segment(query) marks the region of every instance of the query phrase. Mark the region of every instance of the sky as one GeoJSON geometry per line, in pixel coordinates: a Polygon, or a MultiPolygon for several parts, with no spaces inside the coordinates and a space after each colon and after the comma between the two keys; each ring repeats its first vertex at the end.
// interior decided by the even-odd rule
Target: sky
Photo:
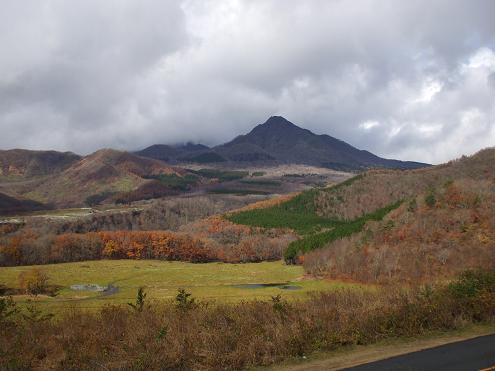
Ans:
{"type": "Polygon", "coordinates": [[[134,151],[156,143],[199,142],[210,145],[220,144],[247,132],[274,114],[319,134],[328,134],[383,157],[439,163],[495,145],[495,1],[468,0],[360,1],[332,0],[104,0],[0,0],[0,149],[18,148],[68,150],[83,154],[107,147],[134,151]]]}

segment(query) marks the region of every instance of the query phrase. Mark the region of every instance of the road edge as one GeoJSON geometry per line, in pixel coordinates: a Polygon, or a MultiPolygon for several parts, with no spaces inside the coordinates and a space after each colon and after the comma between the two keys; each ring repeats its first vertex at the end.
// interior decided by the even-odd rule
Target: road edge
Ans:
{"type": "Polygon", "coordinates": [[[439,346],[475,338],[487,335],[495,334],[495,323],[489,324],[471,325],[459,330],[439,333],[431,333],[425,336],[414,338],[407,338],[391,339],[368,345],[348,347],[329,352],[318,352],[308,356],[305,358],[291,359],[278,364],[266,367],[250,369],[253,371],[323,371],[340,370],[382,360],[439,346]]]}

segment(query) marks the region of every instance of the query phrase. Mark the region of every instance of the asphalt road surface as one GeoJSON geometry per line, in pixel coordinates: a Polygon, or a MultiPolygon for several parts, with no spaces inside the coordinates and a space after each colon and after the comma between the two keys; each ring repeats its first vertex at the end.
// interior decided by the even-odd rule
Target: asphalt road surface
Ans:
{"type": "Polygon", "coordinates": [[[495,371],[495,335],[487,335],[464,341],[457,342],[399,356],[346,369],[350,371],[401,370],[411,370],[459,371],[482,370],[486,371],[491,370],[495,371]]]}

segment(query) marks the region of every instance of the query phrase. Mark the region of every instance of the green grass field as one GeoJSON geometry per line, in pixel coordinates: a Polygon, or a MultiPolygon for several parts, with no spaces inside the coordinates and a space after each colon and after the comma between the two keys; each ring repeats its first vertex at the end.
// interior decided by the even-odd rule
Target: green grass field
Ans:
{"type": "MultiPolygon", "coordinates": [[[[78,307],[88,309],[100,307],[106,304],[123,304],[134,301],[138,287],[143,286],[148,294],[148,300],[173,300],[179,288],[184,288],[198,299],[219,302],[235,302],[243,300],[270,300],[271,296],[280,294],[287,299],[305,298],[309,292],[329,290],[344,287],[349,287],[358,289],[364,287],[353,284],[325,280],[303,279],[303,268],[299,266],[289,266],[280,261],[242,264],[211,263],[205,264],[196,264],[180,262],[171,262],[152,260],[102,260],[37,266],[48,274],[51,285],[58,285],[63,287],[55,297],[39,296],[35,299],[42,307],[51,311],[57,311],[65,308],[78,307]],[[114,295],[104,296],[99,293],[84,291],[72,291],[70,286],[75,284],[95,284],[104,285],[112,284],[120,288],[114,295]],[[284,283],[300,286],[299,290],[285,290],[275,287],[250,289],[233,287],[234,284],[284,283]]],[[[12,288],[17,288],[19,274],[23,271],[30,270],[32,266],[0,268],[0,283],[12,288]]],[[[23,295],[14,298],[20,305],[33,298],[23,295]]]]}

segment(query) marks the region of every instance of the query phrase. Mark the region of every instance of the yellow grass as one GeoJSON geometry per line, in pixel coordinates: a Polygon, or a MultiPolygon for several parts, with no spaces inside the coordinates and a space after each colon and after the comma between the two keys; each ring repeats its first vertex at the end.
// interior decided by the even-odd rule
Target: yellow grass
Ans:
{"type": "MultiPolygon", "coordinates": [[[[237,302],[243,300],[267,300],[278,294],[287,299],[305,299],[309,292],[331,290],[343,287],[361,288],[363,286],[335,281],[308,279],[303,277],[304,272],[301,266],[289,266],[280,261],[242,264],[210,263],[198,264],[152,260],[102,260],[37,266],[36,267],[46,272],[50,278],[49,284],[63,286],[56,297],[40,296],[34,299],[45,308],[56,310],[73,307],[78,307],[90,309],[100,307],[106,304],[124,304],[134,300],[138,288],[144,286],[150,300],[173,300],[179,288],[184,288],[198,299],[219,302],[237,302]],[[70,286],[75,284],[96,284],[104,286],[111,284],[118,287],[118,292],[112,295],[105,296],[100,293],[85,291],[72,291],[70,286]],[[250,289],[233,287],[234,284],[285,283],[301,287],[297,290],[286,290],[276,287],[250,289]]],[[[0,283],[12,288],[19,288],[18,278],[20,273],[33,268],[34,266],[0,268],[0,283]]],[[[15,296],[16,302],[23,303],[34,298],[24,295],[15,296]]]]}

